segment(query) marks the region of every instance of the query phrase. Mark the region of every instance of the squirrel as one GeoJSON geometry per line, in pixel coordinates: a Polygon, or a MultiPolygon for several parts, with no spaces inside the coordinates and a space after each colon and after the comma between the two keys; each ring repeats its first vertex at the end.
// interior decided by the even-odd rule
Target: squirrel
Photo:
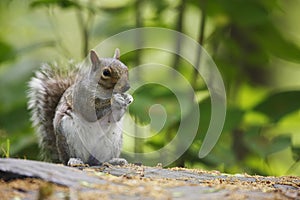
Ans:
{"type": "Polygon", "coordinates": [[[99,58],[96,52],[91,50],[89,54],[90,59],[88,63],[78,64],[72,64],[67,69],[54,65],[44,64],[41,68],[29,82],[28,104],[28,108],[31,112],[31,120],[38,136],[42,159],[51,162],[62,163],[66,165],[72,166],[88,164],[89,165],[99,165],[108,162],[112,164],[121,165],[128,163],[125,159],[119,158],[122,146],[122,118],[133,99],[131,95],[125,93],[129,88],[128,68],[120,60],[120,51],[116,48],[113,58],[99,58]]]}

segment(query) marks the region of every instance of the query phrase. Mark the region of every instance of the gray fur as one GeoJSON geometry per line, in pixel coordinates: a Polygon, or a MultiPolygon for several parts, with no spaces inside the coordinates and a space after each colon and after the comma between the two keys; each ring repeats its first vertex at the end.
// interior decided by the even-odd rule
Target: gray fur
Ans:
{"type": "Polygon", "coordinates": [[[41,149],[41,158],[46,161],[59,162],[59,158],[58,151],[56,147],[56,140],[55,136],[52,122],[55,115],[55,110],[62,95],[68,87],[73,84],[77,73],[78,73],[78,68],[70,62],[69,70],[67,71],[62,68],[57,66],[57,64],[50,65],[48,64],[43,64],[40,70],[35,73],[35,77],[33,77],[29,83],[28,104],[28,109],[31,110],[31,120],[35,128],[38,135],[39,141],[39,145],[41,149]]]}
{"type": "Polygon", "coordinates": [[[122,118],[128,106],[133,100],[131,96],[123,93],[129,88],[128,79],[128,70],[126,66],[118,60],[113,58],[103,59],[98,59],[96,52],[91,52],[91,58],[92,64],[89,70],[79,70],[77,66],[64,72],[55,66],[44,65],[35,75],[29,83],[30,90],[28,107],[31,111],[32,115],[31,119],[40,139],[40,146],[43,153],[43,159],[54,162],[60,162],[67,164],[69,160],[87,163],[88,164],[99,164],[119,157],[122,145],[122,118]],[[107,77],[101,81],[103,67],[109,68],[112,74],[110,79],[107,77]],[[119,88],[117,93],[113,93],[115,86],[119,88]]]}

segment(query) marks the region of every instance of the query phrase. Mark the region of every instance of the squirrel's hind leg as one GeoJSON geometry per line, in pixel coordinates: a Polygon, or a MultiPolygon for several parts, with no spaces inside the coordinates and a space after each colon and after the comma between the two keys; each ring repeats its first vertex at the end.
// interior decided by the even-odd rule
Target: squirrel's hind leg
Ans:
{"type": "Polygon", "coordinates": [[[108,164],[113,165],[117,165],[122,166],[128,164],[127,160],[123,158],[113,158],[107,162],[102,163],[100,162],[95,158],[91,155],[89,159],[88,164],[91,166],[95,166],[104,165],[108,163],[108,164]]]}
{"type": "Polygon", "coordinates": [[[123,158],[114,158],[109,161],[108,162],[109,164],[114,165],[118,165],[122,166],[128,164],[127,160],[123,158]]]}
{"type": "MultiPolygon", "coordinates": [[[[59,158],[61,162],[65,165],[69,165],[71,155],[70,148],[70,147],[67,141],[67,137],[69,136],[68,132],[71,127],[74,127],[73,121],[71,115],[69,106],[63,100],[58,106],[53,122],[56,140],[56,144],[59,155],[59,158]]],[[[75,160],[74,163],[75,165],[75,160]]]]}
{"type": "Polygon", "coordinates": [[[79,158],[70,158],[67,163],[68,166],[74,167],[87,166],[87,164],[86,164],[79,158]]]}

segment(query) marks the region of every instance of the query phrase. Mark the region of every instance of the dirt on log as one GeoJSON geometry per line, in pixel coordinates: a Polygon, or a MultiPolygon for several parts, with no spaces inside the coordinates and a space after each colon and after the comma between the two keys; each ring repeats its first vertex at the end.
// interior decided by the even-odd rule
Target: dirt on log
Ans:
{"type": "Polygon", "coordinates": [[[257,176],[252,176],[245,174],[239,174],[233,175],[227,174],[223,174],[217,171],[207,171],[196,169],[174,168],[165,169],[159,166],[155,167],[142,166],[130,164],[125,166],[113,166],[106,164],[102,166],[92,167],[84,167],[72,168],[57,164],[19,159],[0,159],[0,199],[273,199],[300,199],[300,177],[296,176],[271,177],[257,176]]]}

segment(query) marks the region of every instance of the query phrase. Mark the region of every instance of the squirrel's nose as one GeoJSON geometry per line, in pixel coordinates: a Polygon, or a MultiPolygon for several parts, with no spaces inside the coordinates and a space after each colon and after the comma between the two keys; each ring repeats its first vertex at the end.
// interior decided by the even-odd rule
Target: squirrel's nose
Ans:
{"type": "Polygon", "coordinates": [[[127,83],[120,88],[120,92],[123,93],[130,89],[130,87],[129,83],[127,83]]]}
{"type": "Polygon", "coordinates": [[[128,81],[120,80],[119,80],[115,86],[113,92],[114,93],[123,93],[127,91],[128,89],[129,91],[130,85],[128,81]]]}
{"type": "Polygon", "coordinates": [[[130,89],[130,84],[128,83],[124,86],[123,91],[124,92],[125,92],[130,89]]]}

